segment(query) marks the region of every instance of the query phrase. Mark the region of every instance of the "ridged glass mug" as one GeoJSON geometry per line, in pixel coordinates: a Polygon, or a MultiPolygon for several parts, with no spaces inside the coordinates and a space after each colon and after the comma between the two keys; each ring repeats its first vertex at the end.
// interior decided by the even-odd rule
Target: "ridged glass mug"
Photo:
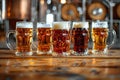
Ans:
{"type": "Polygon", "coordinates": [[[32,49],[33,35],[33,23],[32,22],[20,21],[21,22],[16,22],[16,30],[12,30],[8,31],[7,36],[7,45],[10,50],[16,50],[15,54],[17,55],[15,56],[29,56],[33,54],[32,49]],[[10,37],[12,33],[14,35],[16,36],[10,37]],[[15,40],[13,42],[13,39],[15,40]],[[12,40],[11,38],[13,38],[12,40]]]}
{"type": "Polygon", "coordinates": [[[72,30],[72,34],[71,37],[72,35],[71,39],[73,48],[73,55],[87,55],[88,54],[88,50],[89,36],[89,26],[88,22],[73,22],[72,30]]]}
{"type": "Polygon", "coordinates": [[[52,46],[51,42],[52,44],[51,40],[52,42],[51,37],[52,30],[51,29],[51,25],[44,22],[38,22],[37,25],[37,31],[36,29],[37,33],[37,54],[42,54],[40,55],[45,54],[46,55],[47,54],[51,54],[52,52],[52,46]]]}
{"type": "Polygon", "coordinates": [[[108,52],[108,48],[110,48],[114,43],[116,39],[116,32],[113,30],[109,30],[108,22],[104,21],[98,21],[96,22],[92,22],[92,39],[93,43],[92,52],[94,54],[107,54],[108,52]],[[112,39],[111,37],[112,41],[109,41],[109,40],[112,35],[112,39]]]}
{"type": "Polygon", "coordinates": [[[53,56],[66,56],[70,55],[70,22],[68,21],[62,21],[60,22],[53,22],[52,29],[52,42],[53,50],[52,48],[53,54],[52,52],[53,56]]]}

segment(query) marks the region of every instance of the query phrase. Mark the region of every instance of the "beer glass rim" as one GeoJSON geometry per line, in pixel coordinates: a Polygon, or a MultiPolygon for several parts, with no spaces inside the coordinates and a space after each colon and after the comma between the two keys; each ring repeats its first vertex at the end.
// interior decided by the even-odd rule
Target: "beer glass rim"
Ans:
{"type": "Polygon", "coordinates": [[[92,24],[92,28],[108,28],[108,22],[106,21],[93,21],[92,24]]]}
{"type": "Polygon", "coordinates": [[[41,22],[37,22],[37,28],[51,28],[51,27],[50,23],[41,22]]]}
{"type": "Polygon", "coordinates": [[[89,22],[85,21],[81,22],[83,21],[74,21],[72,25],[72,28],[89,28],[89,22]],[[75,25],[76,25],[76,26],[75,27],[75,25]]]}
{"type": "Polygon", "coordinates": [[[20,21],[16,22],[16,28],[33,28],[33,22],[23,21],[20,21]]]}
{"type": "Polygon", "coordinates": [[[52,23],[52,29],[65,29],[69,30],[70,28],[70,21],[56,21],[52,23]],[[56,24],[56,28],[55,26],[56,24]]]}

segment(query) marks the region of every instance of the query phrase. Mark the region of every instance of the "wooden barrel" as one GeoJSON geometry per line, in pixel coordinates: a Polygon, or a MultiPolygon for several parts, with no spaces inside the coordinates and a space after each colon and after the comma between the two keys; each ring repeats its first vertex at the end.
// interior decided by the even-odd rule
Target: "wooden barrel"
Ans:
{"type": "Polygon", "coordinates": [[[105,5],[101,2],[95,2],[91,3],[88,7],[88,11],[87,12],[89,17],[93,20],[104,20],[106,16],[107,10],[105,5]]]}
{"type": "Polygon", "coordinates": [[[66,3],[68,4],[64,4],[61,8],[61,16],[63,20],[78,20],[80,16],[79,11],[78,13],[77,8],[74,4],[70,3],[66,3]]]}

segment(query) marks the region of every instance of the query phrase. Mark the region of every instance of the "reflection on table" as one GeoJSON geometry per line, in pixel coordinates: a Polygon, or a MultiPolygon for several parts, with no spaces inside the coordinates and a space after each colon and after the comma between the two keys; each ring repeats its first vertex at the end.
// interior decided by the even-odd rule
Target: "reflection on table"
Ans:
{"type": "Polygon", "coordinates": [[[26,80],[26,78],[30,80],[34,80],[33,79],[37,80],[41,79],[42,80],[48,79],[55,80],[92,80],[119,80],[120,78],[120,57],[119,50],[110,50],[108,55],[97,55],[79,56],[59,57],[46,56],[42,56],[36,54],[36,52],[33,56],[29,57],[16,57],[14,53],[14,51],[4,50],[0,50],[0,79],[5,80],[18,80],[23,79],[21,80],[26,80]]]}

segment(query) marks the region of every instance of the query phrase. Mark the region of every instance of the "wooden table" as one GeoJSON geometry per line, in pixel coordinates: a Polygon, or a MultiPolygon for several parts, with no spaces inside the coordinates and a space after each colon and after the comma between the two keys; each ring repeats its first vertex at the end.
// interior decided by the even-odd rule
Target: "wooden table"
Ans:
{"type": "Polygon", "coordinates": [[[48,79],[53,80],[120,80],[120,50],[111,50],[110,49],[109,54],[103,55],[91,55],[93,54],[86,56],[77,56],[61,57],[43,56],[37,55],[36,52],[33,56],[29,57],[16,57],[14,53],[16,52],[14,51],[4,50],[0,50],[0,80],[50,80],[48,79]]]}

